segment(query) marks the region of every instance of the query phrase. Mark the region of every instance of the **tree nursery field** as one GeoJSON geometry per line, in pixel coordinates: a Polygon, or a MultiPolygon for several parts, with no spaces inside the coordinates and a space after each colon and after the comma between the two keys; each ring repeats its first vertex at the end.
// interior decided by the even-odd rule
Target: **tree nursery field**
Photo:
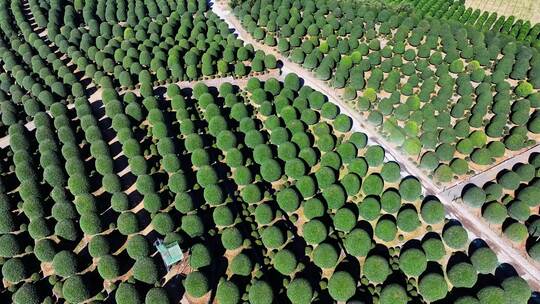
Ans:
{"type": "Polygon", "coordinates": [[[537,46],[539,27],[497,19],[486,13],[468,12],[459,1],[237,0],[223,3],[233,11],[225,20],[217,3],[195,0],[0,0],[0,137],[0,303],[22,304],[83,303],[153,304],[170,303],[264,304],[345,303],[400,304],[412,303],[501,304],[537,303],[540,277],[534,277],[539,261],[540,156],[532,153],[528,163],[501,169],[496,179],[476,186],[468,178],[536,147],[540,126],[540,56],[537,46]],[[184,258],[169,268],[158,244],[178,245],[184,258]],[[342,98],[337,101],[305,81],[311,73],[342,98]],[[449,202],[441,185],[452,185],[466,183],[460,199],[449,202]],[[451,207],[465,208],[476,221],[453,214],[451,207]],[[302,65],[302,73],[283,72],[290,64],[302,65]],[[238,31],[247,31],[257,44],[240,39],[238,31]],[[374,137],[362,127],[364,121],[380,133],[374,137]],[[347,105],[361,115],[362,121],[347,115],[347,105]],[[487,220],[491,234],[477,233],[487,220]],[[437,182],[437,190],[426,184],[425,176],[437,182]],[[380,142],[379,135],[394,145],[389,148],[380,142]],[[415,167],[398,160],[404,154],[415,167]],[[418,165],[423,175],[411,173],[418,165]],[[243,28],[230,25],[235,19],[243,28]]]}

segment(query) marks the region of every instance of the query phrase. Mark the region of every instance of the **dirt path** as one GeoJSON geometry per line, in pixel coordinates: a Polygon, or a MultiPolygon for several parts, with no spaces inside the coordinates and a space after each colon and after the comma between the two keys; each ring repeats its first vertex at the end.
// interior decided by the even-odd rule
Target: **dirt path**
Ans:
{"type": "Polygon", "coordinates": [[[432,195],[437,195],[446,208],[447,213],[450,217],[458,219],[468,231],[471,236],[481,238],[497,253],[500,263],[510,263],[516,270],[530,285],[535,290],[540,290],[540,265],[529,258],[525,252],[509,245],[509,241],[493,231],[484,220],[471,213],[461,205],[453,202],[453,198],[444,193],[444,189],[436,184],[413,163],[400,152],[395,149],[393,145],[379,135],[377,131],[366,122],[362,116],[341,100],[341,95],[325,82],[318,79],[311,73],[282,55],[274,48],[263,44],[257,41],[242,27],[240,22],[231,11],[226,2],[222,1],[212,2],[212,10],[230,26],[243,42],[252,44],[255,49],[259,49],[269,54],[273,54],[279,60],[283,61],[282,74],[294,73],[303,78],[305,84],[325,94],[331,102],[339,106],[342,112],[350,116],[353,120],[353,127],[367,134],[369,139],[383,147],[400,165],[409,174],[417,177],[422,183],[425,189],[425,194],[432,195]]]}

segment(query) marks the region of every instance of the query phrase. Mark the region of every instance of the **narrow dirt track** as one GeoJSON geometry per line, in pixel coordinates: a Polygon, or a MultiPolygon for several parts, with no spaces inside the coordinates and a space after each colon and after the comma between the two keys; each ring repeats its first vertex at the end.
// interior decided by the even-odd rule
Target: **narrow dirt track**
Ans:
{"type": "Polygon", "coordinates": [[[406,157],[398,151],[372,127],[366,122],[362,116],[341,100],[341,96],[325,82],[318,79],[311,73],[282,55],[274,48],[263,44],[256,40],[242,27],[241,23],[231,11],[226,1],[211,1],[212,11],[226,22],[244,42],[252,44],[254,48],[262,50],[268,54],[272,54],[283,63],[282,74],[294,73],[303,78],[305,84],[323,93],[346,114],[352,118],[354,123],[360,126],[362,131],[368,135],[369,139],[383,147],[409,174],[417,177],[422,183],[425,189],[425,194],[437,196],[445,206],[448,215],[459,220],[472,236],[481,238],[496,252],[500,262],[508,263],[512,265],[521,277],[525,279],[534,290],[540,290],[540,265],[528,257],[527,253],[511,246],[510,241],[493,231],[485,221],[472,213],[463,205],[453,201],[453,197],[448,196],[442,187],[437,185],[406,157]]]}

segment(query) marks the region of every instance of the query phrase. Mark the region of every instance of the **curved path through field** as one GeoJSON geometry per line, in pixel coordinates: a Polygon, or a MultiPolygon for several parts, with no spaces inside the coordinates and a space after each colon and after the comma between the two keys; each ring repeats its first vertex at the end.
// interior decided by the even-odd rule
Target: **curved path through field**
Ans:
{"type": "MultiPolygon", "coordinates": [[[[500,262],[508,263],[512,265],[522,278],[526,279],[533,290],[540,291],[540,265],[532,260],[523,249],[513,247],[510,241],[492,230],[485,221],[463,205],[456,202],[443,187],[436,184],[411,161],[385,139],[372,127],[368,124],[362,116],[343,101],[337,91],[325,82],[318,79],[310,72],[281,54],[274,48],[263,44],[255,39],[243,28],[239,19],[233,14],[226,1],[211,1],[212,11],[224,20],[244,42],[252,44],[254,48],[262,50],[268,54],[272,54],[283,63],[282,74],[294,73],[303,79],[305,84],[323,93],[346,114],[352,118],[355,127],[367,134],[369,139],[383,147],[408,173],[418,178],[424,186],[426,195],[436,195],[445,206],[448,215],[459,220],[472,236],[481,238],[496,252],[500,262]]],[[[476,178],[483,178],[483,173],[476,178]]]]}

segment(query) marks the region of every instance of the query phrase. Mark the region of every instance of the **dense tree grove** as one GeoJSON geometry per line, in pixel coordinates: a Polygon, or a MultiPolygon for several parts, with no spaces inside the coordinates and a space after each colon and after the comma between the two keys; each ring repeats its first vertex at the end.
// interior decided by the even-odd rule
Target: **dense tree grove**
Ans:
{"type": "MultiPolygon", "coordinates": [[[[254,38],[266,43],[268,37],[277,37],[277,50],[339,91],[342,98],[355,109],[392,144],[439,182],[448,183],[488,167],[535,143],[536,134],[540,131],[537,109],[540,105],[540,52],[523,41],[526,33],[516,38],[521,31],[517,22],[511,32],[483,31],[486,17],[459,17],[463,5],[458,1],[430,0],[398,1],[401,5],[353,1],[320,1],[258,0],[254,1],[235,1],[233,5],[235,13],[254,38]]],[[[530,25],[523,24],[523,31],[528,31],[530,25]]],[[[531,30],[531,34],[538,36],[538,32],[531,30]]]]}
{"type": "Polygon", "coordinates": [[[517,244],[524,244],[529,256],[536,261],[540,261],[540,244],[538,237],[540,233],[540,221],[538,217],[538,207],[540,203],[540,185],[538,181],[540,166],[540,154],[532,153],[528,163],[517,163],[509,170],[504,170],[498,173],[497,178],[482,185],[469,184],[464,189],[461,196],[462,201],[470,207],[481,209],[483,218],[491,224],[496,225],[507,238],[517,244]]]}
{"type": "Polygon", "coordinates": [[[535,46],[540,46],[540,24],[534,24],[533,26],[529,20],[516,19],[513,15],[507,17],[502,15],[498,16],[496,12],[482,11],[478,9],[467,8],[462,0],[453,0],[449,1],[443,0],[415,0],[411,1],[397,0],[391,0],[387,2],[400,3],[406,3],[414,7],[414,13],[423,17],[430,17],[456,21],[468,26],[474,27],[476,30],[499,32],[513,37],[520,41],[524,41],[530,43],[535,46]]]}
{"type": "MultiPolygon", "coordinates": [[[[273,78],[267,72],[281,65],[275,57],[242,42],[203,0],[28,0],[0,2],[0,97],[0,276],[4,287],[0,295],[1,303],[178,303],[182,297],[191,302],[246,303],[325,303],[362,301],[387,304],[444,301],[493,303],[501,298],[525,304],[532,294],[527,282],[500,264],[495,253],[479,239],[470,243],[468,231],[458,221],[447,218],[441,201],[424,190],[419,178],[409,176],[384,148],[353,127],[353,120],[323,94],[306,85],[294,72],[273,78]],[[155,245],[157,241],[179,245],[185,259],[171,268],[165,267],[155,245]],[[214,87],[206,84],[224,76],[241,79],[214,87]]],[[[491,75],[484,74],[490,62],[470,60],[478,53],[456,39],[470,39],[475,46],[484,44],[484,36],[452,27],[440,53],[434,40],[446,26],[407,18],[384,7],[370,8],[344,2],[263,2],[256,0],[237,5],[251,35],[282,52],[342,90],[342,97],[370,113],[369,122],[399,128],[403,150],[429,164],[437,176],[448,178],[470,172],[463,155],[467,155],[479,166],[527,145],[529,132],[537,133],[538,83],[529,70],[538,53],[515,43],[487,52],[504,53],[491,75]],[[516,125],[509,130],[500,120],[491,132],[480,128],[491,102],[516,125]],[[451,94],[445,83],[456,84],[463,105],[444,113],[441,100],[428,103],[434,94],[451,94]],[[476,117],[456,124],[455,130],[447,127],[461,116],[476,117]],[[498,93],[492,100],[487,96],[492,84],[498,93]],[[444,68],[434,73],[429,67],[444,62],[444,68]],[[428,135],[422,131],[429,126],[440,133],[428,135]],[[401,106],[397,90],[408,96],[401,106]],[[401,72],[409,73],[403,89],[401,72]],[[400,119],[388,117],[393,111],[400,119]],[[428,150],[425,141],[434,143],[428,150]]],[[[468,188],[462,199],[472,207],[485,207],[513,242],[523,242],[540,224],[531,220],[539,161],[535,158],[528,164],[503,173],[490,186],[468,188]]],[[[540,258],[540,246],[527,246],[531,258],[540,258]]]]}

